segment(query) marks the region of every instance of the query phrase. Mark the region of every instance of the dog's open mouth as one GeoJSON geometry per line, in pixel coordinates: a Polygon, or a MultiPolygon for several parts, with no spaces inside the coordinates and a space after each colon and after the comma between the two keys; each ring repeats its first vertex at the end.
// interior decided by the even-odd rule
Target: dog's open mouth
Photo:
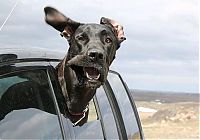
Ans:
{"type": "Polygon", "coordinates": [[[83,70],[85,75],[89,80],[90,81],[94,81],[99,79],[101,75],[100,76],[99,70],[93,67],[84,67],[83,70]]]}
{"type": "Polygon", "coordinates": [[[93,88],[96,88],[100,86],[102,82],[101,81],[101,75],[102,75],[99,69],[91,66],[84,67],[84,66],[71,65],[70,67],[73,69],[76,75],[77,79],[79,82],[79,86],[85,86],[93,88]]]}
{"type": "Polygon", "coordinates": [[[87,56],[82,55],[78,55],[74,57],[67,62],[67,66],[71,67],[74,71],[76,76],[79,83],[79,86],[85,86],[93,88],[98,88],[103,83],[105,79],[105,75],[106,71],[104,65],[105,67],[105,64],[99,61],[100,62],[94,62],[87,56]]]}

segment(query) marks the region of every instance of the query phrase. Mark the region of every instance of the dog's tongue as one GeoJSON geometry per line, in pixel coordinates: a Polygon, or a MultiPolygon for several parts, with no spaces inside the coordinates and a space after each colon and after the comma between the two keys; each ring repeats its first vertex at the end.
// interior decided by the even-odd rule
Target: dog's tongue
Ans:
{"type": "Polygon", "coordinates": [[[88,79],[92,80],[96,79],[95,80],[99,79],[100,75],[99,71],[97,69],[93,67],[85,67],[84,70],[88,79]]]}

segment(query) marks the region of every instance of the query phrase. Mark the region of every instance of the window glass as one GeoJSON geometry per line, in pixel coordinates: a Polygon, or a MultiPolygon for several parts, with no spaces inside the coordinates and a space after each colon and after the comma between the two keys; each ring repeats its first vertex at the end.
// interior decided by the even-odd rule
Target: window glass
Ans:
{"type": "Polygon", "coordinates": [[[119,76],[113,73],[109,73],[108,78],[107,78],[111,86],[114,93],[120,109],[124,122],[128,138],[131,139],[139,138],[139,130],[138,126],[133,109],[126,91],[124,85],[123,85],[121,80],[120,80],[119,76]]]}
{"type": "Polygon", "coordinates": [[[105,131],[105,135],[106,139],[119,139],[117,130],[116,125],[112,111],[108,99],[104,90],[102,86],[97,90],[96,97],[97,99],[100,112],[105,131]]]}
{"type": "Polygon", "coordinates": [[[59,124],[58,119],[52,98],[52,93],[50,92],[49,85],[47,78],[46,72],[42,70],[33,70],[29,71],[23,71],[10,74],[6,76],[0,76],[0,138],[5,139],[58,139],[62,138],[59,124]]]}

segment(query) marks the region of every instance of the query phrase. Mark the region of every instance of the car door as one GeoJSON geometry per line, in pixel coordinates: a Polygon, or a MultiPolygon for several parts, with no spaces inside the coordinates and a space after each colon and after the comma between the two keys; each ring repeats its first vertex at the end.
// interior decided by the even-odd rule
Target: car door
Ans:
{"type": "Polygon", "coordinates": [[[89,117],[88,122],[81,126],[75,126],[75,128],[68,118],[62,118],[65,131],[65,133],[70,133],[73,139],[123,139],[121,140],[128,139],[142,139],[142,133],[140,127],[140,122],[133,102],[130,98],[126,88],[125,87],[123,82],[118,73],[110,71],[108,75],[108,79],[106,83],[98,89],[93,99],[90,103],[89,108],[89,117]]]}

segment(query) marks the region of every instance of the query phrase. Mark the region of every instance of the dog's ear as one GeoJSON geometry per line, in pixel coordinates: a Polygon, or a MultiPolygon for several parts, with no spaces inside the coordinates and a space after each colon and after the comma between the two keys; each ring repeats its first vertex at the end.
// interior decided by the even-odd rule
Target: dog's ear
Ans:
{"type": "Polygon", "coordinates": [[[125,39],[126,41],[126,39],[124,35],[123,26],[122,26],[117,22],[113,20],[108,18],[102,17],[100,21],[100,24],[102,24],[110,26],[113,30],[113,31],[115,34],[118,40],[119,46],[120,44],[120,43],[124,41],[125,39]]]}
{"type": "Polygon", "coordinates": [[[51,7],[45,7],[44,9],[45,15],[45,19],[46,23],[50,25],[56,29],[57,30],[61,32],[60,34],[68,39],[70,38],[70,37],[81,24],[81,23],[74,21],[67,17],[57,10],[51,7]]]}

